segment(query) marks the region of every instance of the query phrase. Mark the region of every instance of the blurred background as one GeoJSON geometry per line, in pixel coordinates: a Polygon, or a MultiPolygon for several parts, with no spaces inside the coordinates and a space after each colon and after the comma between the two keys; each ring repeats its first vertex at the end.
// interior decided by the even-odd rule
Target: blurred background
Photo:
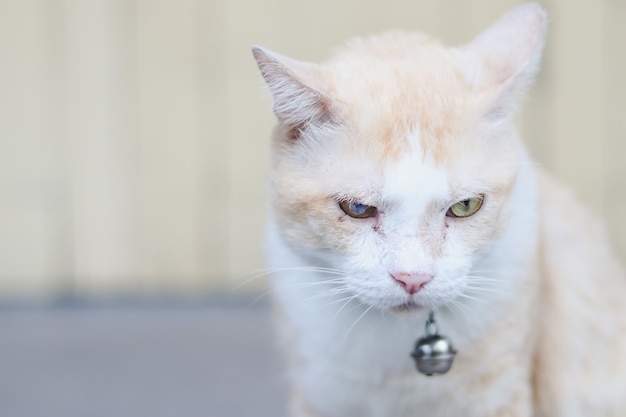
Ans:
{"type": "MultiPolygon", "coordinates": [[[[132,415],[279,416],[284,392],[265,303],[249,309],[247,301],[265,290],[264,279],[236,287],[263,266],[262,241],[266,206],[265,179],[269,163],[269,134],[274,122],[269,101],[249,49],[255,43],[300,60],[320,61],[347,38],[393,29],[419,30],[438,35],[448,44],[463,44],[520,1],[508,0],[296,0],[0,0],[0,416],[41,415],[38,404],[48,415],[132,415]]],[[[518,123],[535,159],[571,187],[606,222],[620,257],[626,258],[625,190],[626,110],[626,2],[619,0],[540,0],[549,13],[551,25],[541,73],[518,123]]]]}

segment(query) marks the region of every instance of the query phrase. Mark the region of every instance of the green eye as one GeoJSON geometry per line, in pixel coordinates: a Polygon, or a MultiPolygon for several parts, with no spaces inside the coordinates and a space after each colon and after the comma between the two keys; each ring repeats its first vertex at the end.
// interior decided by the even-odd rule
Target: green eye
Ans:
{"type": "Polygon", "coordinates": [[[463,200],[456,203],[449,208],[446,214],[448,217],[463,218],[471,216],[477,212],[482,206],[484,197],[482,196],[478,196],[463,200]]]}

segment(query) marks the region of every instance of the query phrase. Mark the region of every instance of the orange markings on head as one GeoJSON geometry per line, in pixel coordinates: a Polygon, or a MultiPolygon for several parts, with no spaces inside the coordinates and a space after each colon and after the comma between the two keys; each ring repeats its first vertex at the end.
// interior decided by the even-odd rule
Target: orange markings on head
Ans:
{"type": "Polygon", "coordinates": [[[460,67],[457,55],[447,49],[441,48],[432,38],[417,34],[405,34],[393,32],[373,38],[359,40],[326,64],[333,75],[330,87],[342,111],[340,123],[347,125],[353,134],[354,146],[358,146],[379,157],[381,161],[397,159],[417,145],[426,153],[430,153],[437,164],[442,163],[453,141],[463,126],[466,116],[477,104],[472,99],[476,94],[460,67]],[[419,144],[410,143],[415,137],[419,137],[419,144]],[[380,48],[381,44],[393,47],[380,48]]]}

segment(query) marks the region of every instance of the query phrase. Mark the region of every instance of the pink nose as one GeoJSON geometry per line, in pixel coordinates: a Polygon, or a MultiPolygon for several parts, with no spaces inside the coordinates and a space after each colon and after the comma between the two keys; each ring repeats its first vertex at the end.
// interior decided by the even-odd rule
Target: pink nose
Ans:
{"type": "Polygon", "coordinates": [[[410,273],[401,272],[397,273],[391,273],[392,278],[402,286],[407,293],[411,294],[415,294],[420,290],[432,279],[432,275],[423,274],[415,273],[410,273]]]}

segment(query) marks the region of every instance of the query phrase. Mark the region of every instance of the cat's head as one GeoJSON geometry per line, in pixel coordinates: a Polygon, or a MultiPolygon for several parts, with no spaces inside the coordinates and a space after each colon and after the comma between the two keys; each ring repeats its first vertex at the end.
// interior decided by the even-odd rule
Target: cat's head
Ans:
{"type": "Polygon", "coordinates": [[[459,48],[445,48],[432,38],[422,35],[393,32],[366,39],[354,40],[323,65],[298,62],[261,48],[252,48],[255,58],[272,95],[278,122],[273,138],[272,205],[279,231],[295,249],[307,254],[323,254],[330,266],[346,271],[345,285],[365,302],[381,308],[399,310],[440,305],[456,297],[466,283],[477,253],[506,230],[511,214],[506,211],[511,190],[517,178],[521,147],[510,121],[517,97],[532,80],[537,70],[544,37],[546,15],[537,4],[526,4],[511,11],[469,44],[459,48]]]}

